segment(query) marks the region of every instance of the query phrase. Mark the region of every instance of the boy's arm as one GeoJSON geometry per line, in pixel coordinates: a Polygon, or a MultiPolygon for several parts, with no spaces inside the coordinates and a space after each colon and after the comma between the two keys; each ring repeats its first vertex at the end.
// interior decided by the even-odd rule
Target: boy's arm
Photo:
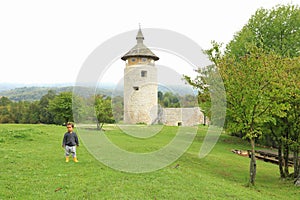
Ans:
{"type": "Polygon", "coordinates": [[[66,139],[66,133],[63,138],[62,145],[62,147],[65,147],[66,139]]]}
{"type": "Polygon", "coordinates": [[[76,146],[79,146],[79,142],[76,132],[75,134],[75,140],[76,146]]]}

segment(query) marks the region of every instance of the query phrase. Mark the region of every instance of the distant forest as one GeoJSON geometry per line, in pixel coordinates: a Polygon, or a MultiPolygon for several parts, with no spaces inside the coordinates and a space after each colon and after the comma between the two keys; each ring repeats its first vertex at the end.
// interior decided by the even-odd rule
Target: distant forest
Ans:
{"type": "MultiPolygon", "coordinates": [[[[76,94],[73,93],[73,87],[50,88],[46,87],[23,87],[5,91],[0,93],[0,123],[27,123],[34,124],[38,123],[51,124],[63,124],[69,121],[74,121],[74,117],[78,121],[86,123],[97,123],[97,125],[105,123],[112,123],[124,120],[123,119],[123,100],[122,91],[115,91],[112,96],[112,90],[106,89],[100,89],[95,91],[91,88],[85,87],[80,87],[76,88],[76,94]]],[[[158,91],[158,102],[160,106],[165,108],[172,107],[193,107],[198,106],[197,95],[188,94],[182,95],[173,93],[169,91],[158,91]]]]}

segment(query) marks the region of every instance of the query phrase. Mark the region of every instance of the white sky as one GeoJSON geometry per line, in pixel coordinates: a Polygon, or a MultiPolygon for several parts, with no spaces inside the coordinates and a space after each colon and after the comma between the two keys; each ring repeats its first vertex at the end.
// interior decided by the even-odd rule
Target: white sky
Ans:
{"type": "MultiPolygon", "coordinates": [[[[209,48],[212,40],[226,44],[232,39],[234,33],[240,30],[259,7],[270,8],[276,5],[289,3],[300,4],[300,0],[207,0],[203,1],[191,0],[182,1],[176,0],[153,0],[149,1],[133,0],[119,1],[115,0],[103,1],[53,0],[49,1],[33,0],[0,1],[0,83],[52,84],[59,83],[70,83],[74,82],[83,63],[92,51],[104,42],[112,37],[121,33],[137,29],[139,22],[145,28],[159,28],[172,30],[188,37],[197,43],[204,49],[209,48]]],[[[124,66],[121,61],[116,63],[122,74],[124,66]]],[[[134,42],[128,49],[132,48],[135,44],[134,42]]],[[[107,79],[114,82],[113,77],[107,79]]]]}

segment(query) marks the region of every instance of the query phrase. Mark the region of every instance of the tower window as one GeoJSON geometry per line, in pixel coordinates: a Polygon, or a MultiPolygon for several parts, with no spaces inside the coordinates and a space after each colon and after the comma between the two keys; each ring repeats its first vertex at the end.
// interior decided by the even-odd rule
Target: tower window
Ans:
{"type": "Polygon", "coordinates": [[[131,58],[131,61],[134,62],[137,60],[135,58],[131,58]]]}
{"type": "Polygon", "coordinates": [[[138,92],[139,88],[138,86],[134,86],[133,88],[136,92],[137,90],[138,92]]]}
{"type": "Polygon", "coordinates": [[[141,77],[147,77],[147,71],[143,71],[145,70],[141,71],[141,77]]]}
{"type": "Polygon", "coordinates": [[[146,62],[147,60],[147,58],[142,58],[142,62],[146,62]]]}

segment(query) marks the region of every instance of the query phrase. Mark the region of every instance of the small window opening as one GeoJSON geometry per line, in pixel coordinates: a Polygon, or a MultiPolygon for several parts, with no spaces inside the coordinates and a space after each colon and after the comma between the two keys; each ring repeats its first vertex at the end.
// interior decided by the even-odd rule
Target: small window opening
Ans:
{"type": "Polygon", "coordinates": [[[139,88],[138,86],[134,86],[133,88],[136,92],[137,90],[138,92],[139,88]]]}

